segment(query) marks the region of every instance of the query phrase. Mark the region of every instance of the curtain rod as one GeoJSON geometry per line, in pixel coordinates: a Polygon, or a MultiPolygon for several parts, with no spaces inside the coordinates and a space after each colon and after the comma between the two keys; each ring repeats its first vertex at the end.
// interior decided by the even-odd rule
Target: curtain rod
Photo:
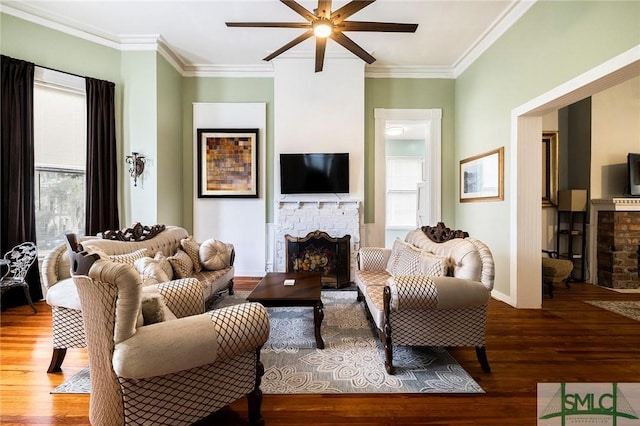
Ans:
{"type": "Polygon", "coordinates": [[[61,73],[76,77],[85,79],[86,78],[92,78],[90,77],[84,76],[69,72],[60,70],[53,68],[40,65],[36,64],[33,65],[37,66],[37,67],[61,73]]]}

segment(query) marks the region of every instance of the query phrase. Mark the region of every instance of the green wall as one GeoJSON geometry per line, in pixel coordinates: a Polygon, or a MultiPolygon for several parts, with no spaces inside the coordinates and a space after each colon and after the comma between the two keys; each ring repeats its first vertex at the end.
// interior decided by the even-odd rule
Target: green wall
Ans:
{"type": "Polygon", "coordinates": [[[162,56],[157,54],[158,71],[157,86],[158,101],[157,146],[157,192],[158,223],[169,224],[183,224],[183,200],[182,169],[183,159],[182,138],[183,118],[182,114],[183,106],[182,102],[183,78],[175,68],[162,56]]]}
{"type": "Polygon", "coordinates": [[[496,264],[495,288],[506,295],[510,294],[510,229],[512,172],[510,168],[511,113],[515,108],[584,73],[612,58],[640,44],[640,2],[634,1],[539,1],[457,79],[455,89],[455,128],[456,142],[455,157],[448,159],[447,164],[455,166],[461,159],[503,146],[505,150],[505,200],[500,202],[468,203],[455,203],[455,225],[488,244],[492,251],[496,264]]]}
{"type": "Polygon", "coordinates": [[[441,159],[442,169],[442,220],[448,224],[453,224],[454,212],[454,205],[457,194],[455,180],[456,169],[448,166],[453,163],[455,138],[454,126],[455,114],[455,80],[448,79],[370,78],[365,78],[365,187],[364,220],[366,224],[374,222],[374,211],[375,207],[374,192],[375,160],[374,156],[375,148],[375,123],[374,112],[375,108],[396,109],[425,109],[438,108],[442,109],[442,155],[441,159]]]}
{"type": "Polygon", "coordinates": [[[158,98],[156,81],[157,77],[156,52],[150,51],[139,52],[135,51],[124,51],[122,57],[123,97],[124,101],[123,118],[123,139],[121,143],[125,155],[129,155],[132,151],[137,152],[145,156],[147,160],[144,173],[137,181],[137,187],[133,183],[133,179],[127,174],[122,186],[125,202],[125,214],[121,216],[121,226],[129,226],[137,221],[145,225],[158,224],[158,178],[157,161],[158,157],[157,140],[157,112],[158,98]]]}

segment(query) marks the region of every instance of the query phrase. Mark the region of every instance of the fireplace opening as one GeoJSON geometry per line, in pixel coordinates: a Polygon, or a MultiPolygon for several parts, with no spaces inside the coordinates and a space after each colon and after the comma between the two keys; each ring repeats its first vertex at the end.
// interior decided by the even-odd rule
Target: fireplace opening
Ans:
{"type": "Polygon", "coordinates": [[[303,237],[294,237],[289,234],[285,235],[286,251],[286,272],[321,272],[323,286],[335,288],[345,287],[351,285],[350,274],[351,265],[350,258],[350,234],[342,237],[333,237],[325,232],[317,230],[309,233],[303,237]]]}

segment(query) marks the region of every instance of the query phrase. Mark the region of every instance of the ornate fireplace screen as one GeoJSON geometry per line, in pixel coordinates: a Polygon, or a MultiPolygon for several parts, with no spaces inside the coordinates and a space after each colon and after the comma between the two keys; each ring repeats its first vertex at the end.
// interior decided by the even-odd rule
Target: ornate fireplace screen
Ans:
{"type": "Polygon", "coordinates": [[[294,237],[290,235],[285,235],[286,245],[286,272],[322,272],[322,280],[323,286],[333,287],[337,288],[350,285],[350,234],[337,238],[329,236],[325,231],[314,231],[303,237],[294,237]]]}

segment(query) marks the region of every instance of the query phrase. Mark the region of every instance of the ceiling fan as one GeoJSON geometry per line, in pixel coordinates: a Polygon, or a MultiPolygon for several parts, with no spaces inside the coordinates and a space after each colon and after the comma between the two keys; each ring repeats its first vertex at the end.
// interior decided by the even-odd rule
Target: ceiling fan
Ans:
{"type": "Polygon", "coordinates": [[[312,36],[316,35],[315,64],[315,72],[322,72],[327,39],[330,38],[356,55],[369,64],[373,63],[376,59],[343,33],[347,31],[392,32],[415,32],[419,24],[375,22],[347,21],[347,18],[374,2],[376,0],[353,0],[335,11],[331,11],[331,0],[318,0],[317,8],[312,12],[293,0],[279,0],[308,21],[301,23],[283,22],[226,22],[227,27],[263,27],[298,28],[307,29],[304,33],[262,59],[267,62],[312,36]]]}

